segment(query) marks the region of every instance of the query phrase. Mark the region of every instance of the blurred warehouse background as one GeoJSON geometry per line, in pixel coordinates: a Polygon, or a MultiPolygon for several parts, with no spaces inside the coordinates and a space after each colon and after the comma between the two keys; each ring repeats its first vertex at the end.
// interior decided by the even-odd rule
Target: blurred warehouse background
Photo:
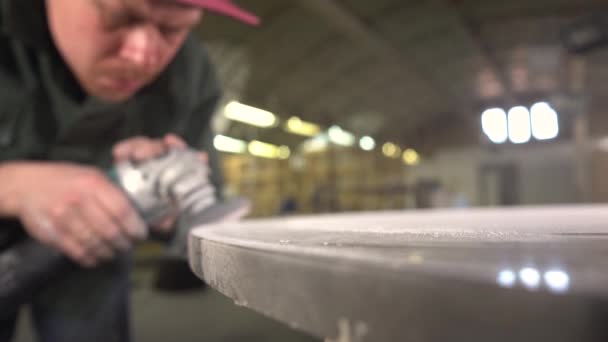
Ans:
{"type": "Polygon", "coordinates": [[[441,0],[437,1],[357,0],[332,1],[322,0],[276,1],[241,1],[261,15],[265,24],[256,30],[215,17],[208,17],[200,32],[217,65],[227,93],[215,121],[218,134],[214,144],[222,152],[228,192],[248,196],[255,202],[254,216],[369,210],[501,205],[523,205],[604,201],[608,193],[604,178],[608,128],[603,90],[608,73],[606,42],[606,2],[592,0],[493,1],[441,0]]]}

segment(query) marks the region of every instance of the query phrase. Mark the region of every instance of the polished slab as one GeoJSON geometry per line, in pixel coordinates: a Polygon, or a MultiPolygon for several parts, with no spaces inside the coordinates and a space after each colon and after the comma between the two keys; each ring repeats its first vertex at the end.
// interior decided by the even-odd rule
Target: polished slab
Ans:
{"type": "Polygon", "coordinates": [[[584,206],[366,213],[255,220],[204,226],[192,231],[189,242],[190,263],[196,274],[235,302],[316,336],[337,341],[607,341],[608,295],[608,206],[584,206]]]}

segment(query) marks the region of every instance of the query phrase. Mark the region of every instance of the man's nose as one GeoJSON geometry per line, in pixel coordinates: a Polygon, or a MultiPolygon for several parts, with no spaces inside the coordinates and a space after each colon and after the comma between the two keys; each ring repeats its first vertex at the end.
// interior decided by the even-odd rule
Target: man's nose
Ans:
{"type": "Polygon", "coordinates": [[[154,28],[148,25],[143,25],[132,28],[126,35],[120,51],[120,56],[125,60],[129,61],[135,66],[142,68],[144,70],[154,70],[160,60],[159,35],[154,28]]]}

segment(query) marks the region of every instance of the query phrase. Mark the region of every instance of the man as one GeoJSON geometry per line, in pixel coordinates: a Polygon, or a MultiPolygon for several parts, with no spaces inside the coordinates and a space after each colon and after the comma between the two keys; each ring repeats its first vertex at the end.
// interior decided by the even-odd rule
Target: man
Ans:
{"type": "MultiPolygon", "coordinates": [[[[125,197],[104,175],[102,170],[123,159],[142,160],[156,156],[169,148],[189,146],[211,152],[211,131],[209,121],[221,94],[207,56],[190,32],[199,23],[205,10],[226,14],[249,24],[256,24],[257,19],[226,0],[0,0],[0,230],[21,227],[33,238],[58,249],[81,266],[81,270],[50,284],[31,300],[32,318],[41,341],[128,341],[128,264],[125,256],[135,242],[146,238],[148,229],[125,197]]],[[[17,313],[14,319],[0,322],[0,341],[11,340],[17,313]]],[[[169,219],[149,229],[158,233],[168,233],[172,227],[169,219]]],[[[217,162],[211,153],[209,162],[213,168],[217,162]]]]}

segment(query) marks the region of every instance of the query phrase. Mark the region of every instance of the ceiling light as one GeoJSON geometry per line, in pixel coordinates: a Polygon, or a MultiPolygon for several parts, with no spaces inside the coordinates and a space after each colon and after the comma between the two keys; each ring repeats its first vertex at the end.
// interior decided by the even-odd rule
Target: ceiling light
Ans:
{"type": "Polygon", "coordinates": [[[233,101],[226,105],[224,112],[225,117],[231,120],[236,121],[263,128],[274,127],[278,122],[278,120],[274,113],[233,101]]]}
{"type": "Polygon", "coordinates": [[[301,146],[301,150],[305,153],[311,153],[322,152],[327,149],[329,144],[329,140],[327,134],[320,134],[303,142],[301,146]]]}
{"type": "Polygon", "coordinates": [[[376,145],[376,143],[374,139],[368,136],[365,136],[361,138],[359,142],[359,146],[362,147],[360,148],[366,151],[370,151],[374,149],[376,145]]]}
{"type": "Polygon", "coordinates": [[[304,121],[297,117],[292,117],[287,121],[285,125],[285,129],[287,132],[299,135],[312,137],[316,135],[320,132],[320,127],[316,124],[304,121]]]}
{"type": "Polygon", "coordinates": [[[492,108],[494,109],[489,109],[483,112],[481,119],[482,123],[482,129],[485,134],[493,143],[497,144],[501,144],[506,142],[508,138],[508,131],[507,116],[506,112],[502,109],[498,108],[492,108]]]}
{"type": "Polygon", "coordinates": [[[557,112],[548,104],[544,102],[540,102],[531,107],[531,120],[532,134],[536,140],[548,140],[556,138],[559,134],[559,124],[557,112]]]}
{"type": "Polygon", "coordinates": [[[517,280],[517,278],[515,272],[511,270],[507,269],[505,270],[500,271],[497,277],[497,281],[500,286],[510,288],[514,286],[517,280]]]}
{"type": "Polygon", "coordinates": [[[391,158],[398,158],[401,154],[401,149],[395,144],[390,142],[386,142],[383,146],[382,150],[384,155],[391,158]]]}
{"type": "Polygon", "coordinates": [[[275,145],[255,140],[250,142],[248,147],[249,153],[255,156],[264,158],[275,159],[279,158],[279,147],[275,145]]]}
{"type": "Polygon", "coordinates": [[[278,148],[277,155],[278,158],[284,160],[289,159],[291,152],[290,148],[287,146],[282,146],[278,148]]]}
{"type": "Polygon", "coordinates": [[[531,138],[531,130],[530,113],[527,108],[522,106],[518,106],[511,109],[508,114],[508,133],[509,139],[512,143],[516,144],[520,144],[527,143],[531,138]]]}
{"type": "Polygon", "coordinates": [[[541,278],[540,274],[538,270],[533,268],[525,268],[519,271],[519,277],[524,286],[530,289],[535,289],[539,287],[541,278]]]}
{"type": "Polygon", "coordinates": [[[355,141],[355,137],[352,133],[348,132],[337,126],[333,126],[328,130],[329,140],[335,144],[348,147],[354,145],[355,141]]]}
{"type": "Polygon", "coordinates": [[[420,162],[420,157],[417,151],[413,149],[408,149],[404,151],[403,156],[403,160],[406,165],[410,166],[414,166],[419,164],[420,162]]]}
{"type": "Polygon", "coordinates": [[[569,275],[565,271],[559,270],[552,270],[545,272],[544,277],[545,282],[551,291],[558,292],[564,292],[568,290],[570,283],[570,279],[569,275]]]}
{"type": "Polygon", "coordinates": [[[214,147],[219,151],[231,153],[244,153],[247,148],[247,143],[244,141],[225,136],[221,135],[217,135],[214,139],[214,147]]]}

